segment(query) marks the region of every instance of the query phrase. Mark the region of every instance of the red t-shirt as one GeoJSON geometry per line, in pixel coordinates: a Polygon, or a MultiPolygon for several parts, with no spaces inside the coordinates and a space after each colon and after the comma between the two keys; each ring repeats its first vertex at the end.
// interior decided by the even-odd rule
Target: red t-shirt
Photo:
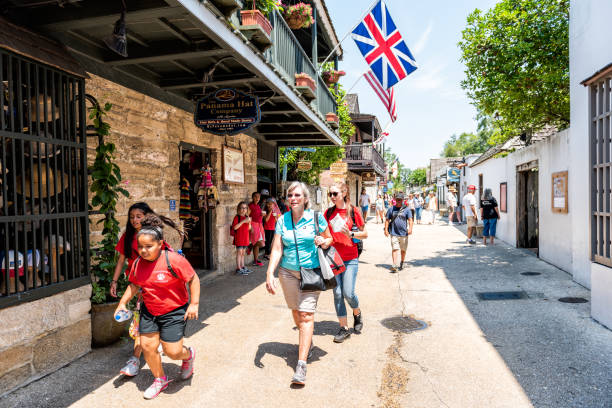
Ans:
{"type": "MultiPolygon", "coordinates": [[[[347,227],[350,231],[353,225],[352,217],[348,214],[347,209],[336,209],[326,219],[330,227],[329,229],[333,239],[333,245],[343,261],[348,261],[358,257],[357,245],[351,240],[353,239],[340,232],[334,232],[330,222],[338,214],[346,221],[347,227]]],[[[360,211],[353,208],[355,223],[360,228],[364,225],[364,221],[360,211]]],[[[324,211],[326,216],[328,211],[324,211]]]]}
{"type": "Polygon", "coordinates": [[[255,204],[251,202],[248,206],[250,210],[250,216],[252,220],[252,222],[258,223],[262,223],[262,219],[263,219],[262,215],[262,211],[259,205],[255,204]]]}
{"type": "Polygon", "coordinates": [[[160,251],[160,255],[156,261],[148,261],[142,258],[132,266],[129,276],[129,281],[134,284],[142,288],[142,294],[145,305],[148,311],[155,316],[163,315],[184,305],[188,302],[189,298],[186,286],[186,283],[190,281],[195,274],[194,270],[186,258],[174,252],[168,252],[169,261],[172,266],[174,271],[178,278],[173,275],[168,269],[164,251],[160,251]]]}
{"type": "MultiPolygon", "coordinates": [[[[236,230],[234,230],[234,240],[233,245],[238,246],[249,246],[250,242],[249,231],[249,225],[246,221],[236,230]]],[[[245,218],[236,215],[232,223],[232,228],[245,218]]]]}
{"type": "MultiPolygon", "coordinates": [[[[275,230],[276,221],[277,219],[274,215],[274,211],[267,221],[266,221],[264,217],[264,229],[267,230],[275,230]]],[[[280,213],[276,214],[279,215],[280,215],[280,213]]]]}
{"type": "MultiPolygon", "coordinates": [[[[125,271],[126,275],[129,272],[135,259],[137,259],[139,255],[138,250],[137,234],[135,232],[132,242],[132,248],[130,256],[127,260],[128,262],[128,266],[125,271]]],[[[125,256],[124,246],[125,236],[125,231],[121,236],[115,248],[116,251],[125,256]]],[[[165,241],[161,249],[167,249],[170,251],[174,251],[165,241]]]]}

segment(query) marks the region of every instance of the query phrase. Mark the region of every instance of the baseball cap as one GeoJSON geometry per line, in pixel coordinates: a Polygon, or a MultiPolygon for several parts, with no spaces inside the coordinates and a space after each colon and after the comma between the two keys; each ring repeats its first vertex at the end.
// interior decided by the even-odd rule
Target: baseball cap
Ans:
{"type": "Polygon", "coordinates": [[[396,193],[395,196],[396,200],[403,200],[405,198],[404,193],[400,192],[396,193]]]}
{"type": "Polygon", "coordinates": [[[269,191],[266,189],[262,189],[260,194],[263,195],[269,195],[269,191]]]}
{"type": "Polygon", "coordinates": [[[466,188],[469,190],[476,190],[476,187],[474,185],[470,185],[466,188]]]}

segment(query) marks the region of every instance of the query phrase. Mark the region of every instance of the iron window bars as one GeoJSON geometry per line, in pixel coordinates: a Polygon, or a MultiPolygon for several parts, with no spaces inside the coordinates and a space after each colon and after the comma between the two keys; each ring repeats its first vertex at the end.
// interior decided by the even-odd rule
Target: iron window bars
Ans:
{"type": "Polygon", "coordinates": [[[0,308],[39,298],[80,286],[89,282],[89,241],[87,180],[86,117],[84,79],[4,50],[0,51],[0,211],[0,308]]]}

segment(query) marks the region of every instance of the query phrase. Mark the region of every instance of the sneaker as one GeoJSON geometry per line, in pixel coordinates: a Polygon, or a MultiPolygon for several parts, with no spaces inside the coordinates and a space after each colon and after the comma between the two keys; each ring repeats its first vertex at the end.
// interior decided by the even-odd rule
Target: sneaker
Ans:
{"type": "Polygon", "coordinates": [[[253,265],[258,266],[262,266],[264,265],[261,261],[257,260],[253,262],[253,265]]]}
{"type": "Polygon", "coordinates": [[[183,360],[181,368],[181,377],[184,381],[185,380],[189,378],[193,375],[194,368],[195,354],[195,350],[191,347],[189,347],[190,354],[190,358],[186,360],[183,360]]]}
{"type": "Polygon", "coordinates": [[[243,269],[236,269],[235,273],[239,275],[243,275],[245,274],[243,269]]]}
{"type": "Polygon", "coordinates": [[[360,333],[363,327],[362,316],[361,312],[359,315],[353,315],[354,319],[354,329],[355,333],[360,333]]]}
{"type": "Polygon", "coordinates": [[[134,356],[132,356],[127,362],[125,366],[120,370],[120,374],[122,374],[129,377],[133,377],[137,375],[139,373],[140,363],[140,359],[134,356]]]}
{"type": "Polygon", "coordinates": [[[345,339],[349,338],[351,334],[349,330],[345,327],[341,327],[338,332],[334,337],[333,341],[336,343],[342,343],[345,339]]]}
{"type": "Polygon", "coordinates": [[[307,367],[305,361],[303,361],[299,360],[296,366],[295,371],[295,372],[291,381],[292,384],[303,385],[305,384],[307,367]]]}
{"type": "Polygon", "coordinates": [[[152,399],[158,396],[162,391],[166,389],[171,381],[166,378],[168,377],[164,377],[160,378],[155,378],[155,379],[151,386],[146,389],[143,395],[145,399],[152,399]]]}
{"type": "Polygon", "coordinates": [[[398,271],[399,267],[395,265],[392,265],[390,269],[391,273],[396,273],[398,271]]]}
{"type": "Polygon", "coordinates": [[[474,245],[472,244],[476,244],[476,241],[472,239],[470,239],[469,238],[468,243],[474,245]]]}
{"type": "Polygon", "coordinates": [[[403,260],[402,263],[401,261],[398,267],[398,271],[404,270],[403,269],[403,262],[404,264],[403,260]]]}
{"type": "Polygon", "coordinates": [[[243,271],[247,274],[249,274],[253,272],[253,271],[245,267],[244,266],[243,271]]]}

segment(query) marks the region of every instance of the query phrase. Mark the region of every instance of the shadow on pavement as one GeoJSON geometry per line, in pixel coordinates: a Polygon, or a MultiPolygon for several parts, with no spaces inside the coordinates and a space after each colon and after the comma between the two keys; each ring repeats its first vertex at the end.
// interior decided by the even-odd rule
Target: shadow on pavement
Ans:
{"type": "Polygon", "coordinates": [[[409,266],[437,268],[442,270],[479,326],[487,340],[494,346],[525,391],[535,407],[612,407],[612,332],[595,322],[590,316],[590,303],[578,304],[560,303],[558,299],[565,296],[590,298],[590,292],[578,284],[565,272],[539,260],[527,251],[509,246],[499,241],[493,246],[469,245],[462,241],[453,241],[454,247],[436,252],[432,256],[420,257],[415,252],[409,266]],[[476,292],[526,291],[528,299],[483,301],[479,300],[476,292]],[[526,271],[542,273],[537,276],[521,276],[526,271]]]}
{"type": "MultiPolygon", "coordinates": [[[[254,361],[254,365],[259,368],[266,367],[261,360],[268,354],[281,358],[286,362],[287,366],[293,369],[296,365],[298,360],[298,346],[295,344],[276,342],[267,342],[259,345],[254,361]]],[[[313,356],[307,361],[312,362],[317,361],[322,357],[327,356],[327,352],[319,347],[315,344],[313,348],[313,356]]]]}
{"type": "MultiPolygon", "coordinates": [[[[133,351],[133,340],[127,336],[115,344],[108,347],[94,349],[89,353],[55,372],[0,398],[0,406],[44,407],[69,406],[91,393],[109,381],[117,388],[129,381],[136,383],[139,390],[144,391],[152,382],[152,375],[148,369],[143,369],[137,377],[125,378],[119,374],[119,370],[123,367],[133,351]],[[67,381],[68,377],[74,381],[67,381]],[[80,382],[80,378],[87,379],[80,382]]],[[[265,267],[248,266],[255,272],[247,276],[225,275],[215,279],[202,282],[199,310],[199,317],[197,321],[189,321],[186,328],[185,344],[189,346],[189,338],[209,326],[206,322],[209,318],[217,313],[227,313],[240,304],[237,300],[265,281],[265,267]]],[[[190,384],[191,380],[183,381],[179,377],[180,361],[175,364],[163,363],[168,377],[178,379],[172,382],[166,392],[173,393],[190,384]]],[[[141,356],[142,367],[145,359],[141,356]]]]}

